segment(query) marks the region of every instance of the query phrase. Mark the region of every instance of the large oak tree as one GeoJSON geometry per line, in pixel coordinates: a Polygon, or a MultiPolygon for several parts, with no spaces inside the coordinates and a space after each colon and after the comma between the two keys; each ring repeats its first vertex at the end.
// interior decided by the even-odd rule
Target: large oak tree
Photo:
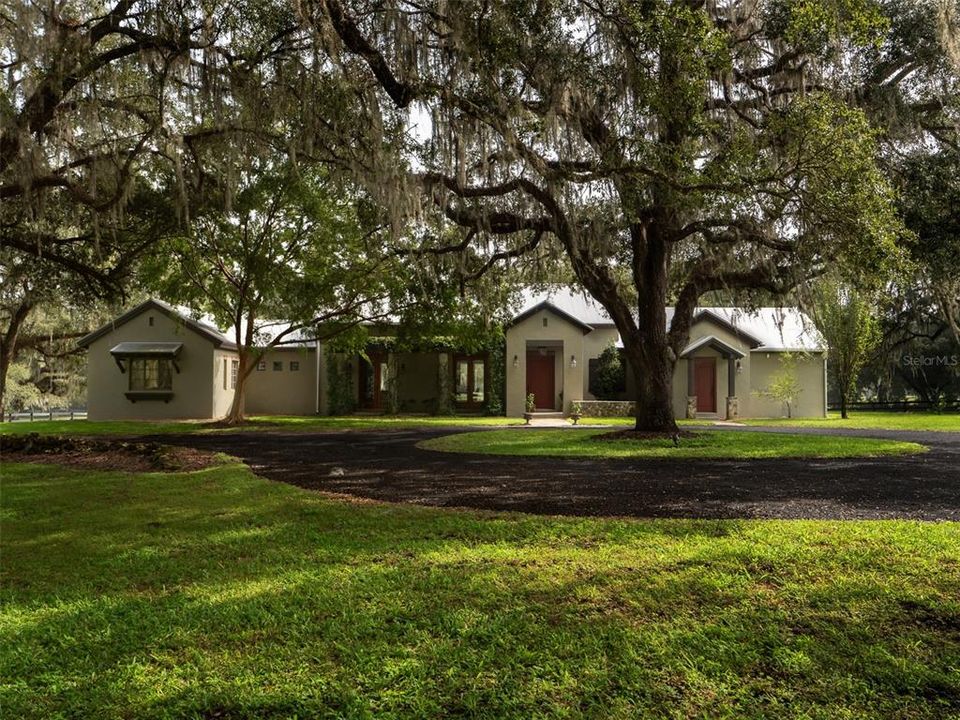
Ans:
{"type": "Polygon", "coordinates": [[[619,330],[637,389],[637,429],[674,430],[671,383],[678,356],[688,341],[695,308],[704,294],[722,290],[748,306],[757,296],[782,296],[832,266],[851,277],[880,273],[895,250],[898,224],[891,207],[891,190],[875,163],[876,143],[870,124],[855,105],[858,79],[847,60],[882,44],[887,27],[877,5],[869,0],[762,1],[648,0],[516,0],[497,4],[481,0],[317,0],[304,9],[331,59],[331,69],[361,96],[375,132],[399,116],[428,127],[428,133],[397,138],[394,148],[412,149],[411,173],[398,160],[365,160],[356,167],[398,216],[415,217],[432,208],[462,231],[462,240],[449,247],[482,247],[481,257],[512,257],[551,242],[561,245],[579,282],[605,307],[619,330]],[[667,306],[677,306],[671,325],[667,325],[667,306]]]}

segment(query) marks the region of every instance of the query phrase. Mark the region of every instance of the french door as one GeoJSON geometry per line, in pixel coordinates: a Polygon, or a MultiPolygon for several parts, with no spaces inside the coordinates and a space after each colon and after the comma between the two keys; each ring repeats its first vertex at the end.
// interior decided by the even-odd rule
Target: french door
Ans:
{"type": "Polygon", "coordinates": [[[455,355],[453,367],[454,373],[454,398],[456,406],[466,409],[477,409],[485,405],[487,388],[486,377],[486,355],[455,355]]]}

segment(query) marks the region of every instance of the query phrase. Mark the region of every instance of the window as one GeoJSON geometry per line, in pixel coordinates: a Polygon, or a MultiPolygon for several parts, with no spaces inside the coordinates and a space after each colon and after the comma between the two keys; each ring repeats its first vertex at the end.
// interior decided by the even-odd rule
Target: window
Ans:
{"type": "Polygon", "coordinates": [[[273,371],[282,371],[283,367],[283,362],[281,361],[274,361],[272,365],[273,371]]]}
{"type": "Polygon", "coordinates": [[[477,356],[456,356],[454,362],[454,385],[455,401],[458,405],[466,407],[475,407],[485,404],[485,380],[486,356],[475,355],[477,356]]]}
{"type": "Polygon", "coordinates": [[[154,317],[152,316],[148,316],[148,325],[151,327],[155,326],[154,325],[154,317]]]}
{"type": "Polygon", "coordinates": [[[257,371],[265,371],[266,369],[266,361],[262,360],[260,360],[257,365],[257,371]]]}
{"type": "Polygon", "coordinates": [[[290,361],[289,366],[290,371],[294,372],[299,370],[300,369],[298,361],[290,361]]]}
{"type": "Polygon", "coordinates": [[[239,360],[232,360],[231,363],[230,386],[232,390],[236,388],[239,370],[239,360]]]}
{"type": "Polygon", "coordinates": [[[147,391],[172,390],[172,369],[170,360],[163,358],[131,358],[129,362],[129,391],[147,391]]]}
{"type": "Polygon", "coordinates": [[[543,327],[548,327],[548,317],[544,316],[546,317],[543,317],[542,322],[543,327]]]}

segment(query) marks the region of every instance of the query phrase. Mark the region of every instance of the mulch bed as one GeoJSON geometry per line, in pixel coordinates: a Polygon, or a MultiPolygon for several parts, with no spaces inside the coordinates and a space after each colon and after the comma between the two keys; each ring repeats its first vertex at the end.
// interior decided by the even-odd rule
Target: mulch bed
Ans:
{"type": "Polygon", "coordinates": [[[602,433],[594,436],[593,439],[598,440],[610,441],[641,440],[663,440],[688,439],[697,437],[701,434],[684,430],[673,433],[647,431],[625,430],[621,430],[616,432],[602,433]]]}
{"type": "Polygon", "coordinates": [[[50,463],[89,469],[112,470],[131,472],[187,472],[203,469],[216,463],[215,454],[209,451],[183,447],[173,447],[153,442],[135,442],[77,437],[47,436],[32,433],[27,435],[3,437],[0,455],[5,462],[50,463]]]}
{"type": "Polygon", "coordinates": [[[247,419],[240,423],[231,423],[221,420],[202,423],[203,429],[231,429],[236,430],[260,428],[280,428],[285,427],[283,423],[267,420],[251,420],[247,419]]]}

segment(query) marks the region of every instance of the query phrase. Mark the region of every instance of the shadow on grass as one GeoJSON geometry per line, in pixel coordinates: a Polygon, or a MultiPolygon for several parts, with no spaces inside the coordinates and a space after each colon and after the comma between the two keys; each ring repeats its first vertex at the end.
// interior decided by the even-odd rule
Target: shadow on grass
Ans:
{"type": "Polygon", "coordinates": [[[337,502],[259,480],[237,466],[185,475],[138,477],[16,466],[5,479],[5,498],[17,515],[4,529],[3,606],[0,636],[5,711],[12,716],[281,717],[292,714],[529,717],[533,715],[770,715],[785,707],[799,714],[936,717],[960,708],[956,668],[960,638],[953,630],[960,568],[947,562],[960,546],[955,527],[906,523],[849,523],[555,519],[337,502]],[[38,497],[34,477],[45,472],[45,493],[38,497]]]}

